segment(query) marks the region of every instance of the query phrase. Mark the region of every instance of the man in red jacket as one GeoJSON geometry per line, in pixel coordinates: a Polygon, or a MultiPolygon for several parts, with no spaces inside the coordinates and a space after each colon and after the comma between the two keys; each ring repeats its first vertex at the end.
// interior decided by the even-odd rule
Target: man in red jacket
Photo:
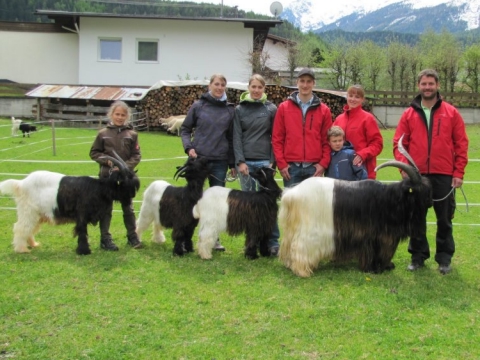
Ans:
{"type": "MultiPolygon", "coordinates": [[[[418,76],[418,88],[420,93],[412,102],[410,106],[403,114],[397,127],[393,141],[394,145],[394,155],[397,160],[407,162],[406,158],[398,151],[398,144],[400,137],[404,135],[402,143],[407,152],[411,155],[421,174],[429,178],[432,184],[435,214],[437,219],[436,248],[435,260],[439,265],[439,272],[444,275],[451,271],[451,260],[455,251],[455,245],[453,237],[452,221],[455,208],[455,189],[462,186],[465,168],[467,164],[468,139],[466,134],[464,121],[456,108],[442,100],[439,91],[439,78],[436,71],[429,69],[420,72],[418,76]]],[[[424,261],[430,257],[429,245],[425,234],[424,236],[410,239],[408,250],[411,255],[411,263],[408,267],[409,271],[414,271],[424,266],[424,261]]]]}
{"type": "Polygon", "coordinates": [[[293,92],[287,99],[279,105],[275,116],[272,137],[272,145],[276,162],[284,181],[284,187],[291,187],[312,176],[322,176],[330,162],[330,147],[327,137],[327,133],[332,124],[331,112],[327,105],[321,102],[318,96],[313,93],[313,88],[315,84],[315,74],[311,69],[305,68],[299,71],[297,78],[298,91],[293,92]]]}

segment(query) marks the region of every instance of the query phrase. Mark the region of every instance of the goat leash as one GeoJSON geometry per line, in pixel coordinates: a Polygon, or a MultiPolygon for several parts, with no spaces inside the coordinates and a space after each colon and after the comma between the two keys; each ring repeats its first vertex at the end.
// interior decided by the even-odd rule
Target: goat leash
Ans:
{"type": "MultiPolygon", "coordinates": [[[[444,200],[448,198],[455,190],[455,189],[453,186],[452,188],[445,197],[444,197],[440,199],[431,199],[435,202],[439,202],[444,200]]],[[[470,211],[469,210],[468,200],[467,199],[465,193],[463,189],[463,187],[459,187],[465,200],[466,206],[466,212],[470,211]]]]}

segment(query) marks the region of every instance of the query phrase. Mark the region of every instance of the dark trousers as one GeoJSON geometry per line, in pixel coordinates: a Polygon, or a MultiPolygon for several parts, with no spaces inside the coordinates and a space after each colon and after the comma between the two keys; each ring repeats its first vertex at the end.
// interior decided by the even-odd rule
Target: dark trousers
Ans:
{"type": "Polygon", "coordinates": [[[228,169],[228,160],[210,160],[206,163],[209,170],[209,174],[208,179],[210,187],[215,186],[220,186],[225,187],[226,176],[228,169]]]}
{"type": "MultiPolygon", "coordinates": [[[[136,221],[133,204],[131,203],[127,205],[122,204],[123,218],[125,227],[127,231],[127,237],[134,236],[136,235],[136,221]]],[[[111,235],[109,231],[111,221],[112,217],[113,204],[106,212],[105,216],[100,222],[100,230],[102,239],[107,238],[111,238],[111,235]]]]}
{"type": "MultiPolygon", "coordinates": [[[[440,264],[450,264],[451,260],[455,251],[455,245],[453,235],[453,231],[452,220],[454,216],[455,208],[455,192],[453,192],[445,199],[441,201],[434,201],[437,199],[443,199],[451,190],[452,176],[444,175],[427,175],[431,182],[432,186],[434,200],[433,205],[437,220],[436,243],[436,248],[435,261],[440,264]]],[[[411,238],[409,243],[408,250],[412,257],[412,262],[416,262],[421,263],[430,257],[429,245],[426,236],[416,238],[411,238]]]]}

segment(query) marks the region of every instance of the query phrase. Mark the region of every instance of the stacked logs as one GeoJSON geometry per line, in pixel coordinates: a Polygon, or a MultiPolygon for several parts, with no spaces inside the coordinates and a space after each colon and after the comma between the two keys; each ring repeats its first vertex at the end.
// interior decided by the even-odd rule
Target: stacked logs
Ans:
{"type": "MultiPolygon", "coordinates": [[[[189,85],[187,86],[165,86],[148,92],[148,93],[141,102],[137,104],[137,110],[145,113],[146,117],[146,125],[149,130],[166,130],[162,125],[164,119],[174,115],[187,114],[188,110],[194,101],[198,100],[207,90],[207,86],[201,85],[189,85]]],[[[319,96],[324,103],[330,107],[333,119],[343,112],[343,107],[346,103],[346,99],[341,93],[335,94],[335,92],[317,90],[313,91],[319,96]]],[[[278,106],[283,101],[296,89],[289,87],[273,85],[267,85],[265,91],[269,100],[278,106]]],[[[227,95],[228,101],[237,105],[241,94],[246,90],[242,90],[231,88],[227,88],[227,95]]]]}

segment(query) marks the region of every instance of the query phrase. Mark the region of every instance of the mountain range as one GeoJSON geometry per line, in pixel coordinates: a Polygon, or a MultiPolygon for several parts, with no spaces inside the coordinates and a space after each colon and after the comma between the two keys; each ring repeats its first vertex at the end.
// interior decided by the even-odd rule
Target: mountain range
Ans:
{"type": "Polygon", "coordinates": [[[284,9],[279,17],[290,22],[305,32],[310,31],[318,33],[336,30],[355,32],[390,31],[404,33],[412,33],[419,34],[429,30],[439,32],[446,30],[452,33],[457,33],[479,28],[480,18],[480,0],[383,0],[370,5],[368,1],[359,1],[354,4],[349,0],[336,0],[334,4],[324,6],[317,0],[293,0],[284,9]]]}

